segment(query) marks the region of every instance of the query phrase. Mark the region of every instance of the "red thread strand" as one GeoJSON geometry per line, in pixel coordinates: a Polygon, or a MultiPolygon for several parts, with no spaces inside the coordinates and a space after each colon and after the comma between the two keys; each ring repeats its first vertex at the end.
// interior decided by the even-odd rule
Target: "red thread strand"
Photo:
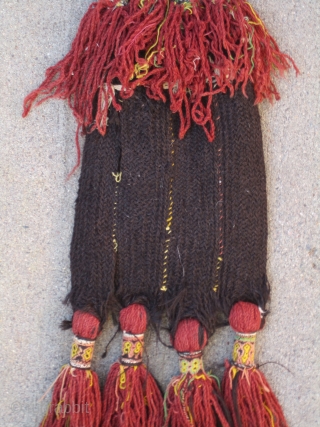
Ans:
{"type": "Polygon", "coordinates": [[[215,379],[206,374],[204,371],[200,371],[196,376],[188,374],[183,377],[181,375],[173,378],[170,383],[167,390],[166,399],[167,415],[165,425],[167,427],[188,427],[192,426],[203,427],[215,427],[219,425],[223,427],[229,427],[229,424],[221,407],[220,401],[218,396],[220,396],[220,391],[215,379]]]}

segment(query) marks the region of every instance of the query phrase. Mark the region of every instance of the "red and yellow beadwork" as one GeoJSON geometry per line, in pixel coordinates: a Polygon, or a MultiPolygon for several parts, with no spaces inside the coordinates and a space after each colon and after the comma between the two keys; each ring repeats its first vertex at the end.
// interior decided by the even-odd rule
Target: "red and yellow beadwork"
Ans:
{"type": "Polygon", "coordinates": [[[93,340],[86,340],[75,336],[72,346],[70,358],[70,363],[71,367],[81,369],[91,369],[91,362],[93,357],[93,353],[95,341],[93,340]]]}
{"type": "Polygon", "coordinates": [[[197,375],[199,372],[204,370],[202,357],[202,353],[203,352],[199,351],[198,352],[190,353],[179,353],[180,361],[179,359],[180,367],[180,371],[182,375],[185,375],[189,373],[193,375],[197,375]]]}
{"type": "Polygon", "coordinates": [[[123,336],[122,353],[121,360],[121,364],[126,365],[132,366],[141,364],[142,360],[144,344],[144,334],[130,334],[124,331],[123,336]]]}

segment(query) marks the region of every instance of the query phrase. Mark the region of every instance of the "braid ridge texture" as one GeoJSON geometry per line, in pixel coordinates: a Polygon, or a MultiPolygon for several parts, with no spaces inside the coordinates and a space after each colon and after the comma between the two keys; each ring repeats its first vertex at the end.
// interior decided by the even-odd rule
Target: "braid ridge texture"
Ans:
{"type": "MultiPolygon", "coordinates": [[[[177,140],[175,148],[176,152],[173,182],[173,196],[174,204],[171,246],[169,256],[169,271],[168,292],[163,295],[164,303],[169,318],[170,328],[174,332],[180,320],[187,317],[197,318],[206,328],[209,332],[213,332],[217,310],[217,298],[212,290],[216,253],[217,224],[216,211],[216,201],[215,197],[217,180],[216,171],[214,165],[217,150],[221,143],[220,135],[217,131],[215,143],[209,143],[203,130],[200,126],[193,124],[183,140],[177,140]]],[[[179,127],[179,120],[176,115],[174,128],[176,133],[179,127]]]]}
{"type": "Polygon", "coordinates": [[[254,94],[252,86],[247,87],[247,99],[238,90],[233,98],[226,96],[221,105],[221,123],[223,123],[224,157],[225,166],[224,170],[225,190],[224,210],[225,222],[225,250],[222,283],[219,294],[222,308],[227,316],[230,310],[234,303],[240,301],[248,301],[264,307],[269,297],[269,287],[266,275],[267,243],[267,201],[265,168],[261,128],[258,107],[254,105],[254,94]]]}

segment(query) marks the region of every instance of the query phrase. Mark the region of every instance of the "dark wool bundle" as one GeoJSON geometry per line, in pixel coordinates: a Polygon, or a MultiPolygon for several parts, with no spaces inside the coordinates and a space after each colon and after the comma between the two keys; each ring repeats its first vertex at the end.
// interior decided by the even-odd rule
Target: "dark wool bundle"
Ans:
{"type": "Polygon", "coordinates": [[[72,288],[69,298],[75,310],[79,309],[92,311],[104,322],[108,306],[114,312],[133,303],[144,304],[154,321],[158,321],[163,312],[167,312],[173,332],[181,319],[188,317],[197,318],[210,334],[214,331],[220,304],[226,316],[237,300],[247,300],[264,307],[269,293],[266,277],[266,241],[267,235],[265,175],[259,114],[254,102],[253,90],[249,86],[247,99],[239,89],[233,98],[220,94],[214,98],[215,121],[217,130],[215,143],[209,143],[201,126],[193,125],[183,140],[178,140],[179,117],[171,113],[166,104],[153,101],[146,96],[143,88],[138,88],[133,96],[124,102],[122,112],[111,111],[109,132],[103,137],[96,132],[88,135],[86,141],[76,209],[76,217],[71,252],[72,288]],[[120,182],[116,183],[116,175],[121,173],[120,182]]]}
{"type": "MultiPolygon", "coordinates": [[[[107,134],[102,136],[96,131],[86,136],[71,251],[72,288],[67,298],[76,313],[91,313],[103,324],[108,313],[118,314],[128,307],[145,307],[153,323],[159,328],[163,314],[167,315],[173,341],[184,319],[190,319],[210,334],[229,313],[232,306],[241,299],[264,307],[269,293],[266,277],[266,240],[267,236],[265,175],[259,113],[254,103],[254,92],[249,84],[247,98],[239,88],[232,98],[229,94],[216,94],[212,105],[216,130],[215,143],[209,143],[203,128],[193,123],[183,140],[178,139],[180,117],[170,111],[168,104],[152,100],[147,96],[143,87],[137,88],[134,94],[124,102],[121,113],[111,106],[107,134]]],[[[124,427],[129,419],[137,419],[142,427],[146,427],[149,417],[162,421],[162,412],[156,383],[143,367],[126,369],[126,390],[119,393],[118,375],[121,364],[115,363],[105,386],[105,402],[112,401],[103,411],[110,420],[122,419],[124,427]],[[143,395],[147,397],[156,411],[143,413],[143,395]],[[136,390],[132,405],[125,405],[127,390],[136,390]],[[145,377],[151,385],[144,391],[145,377]]],[[[174,414],[184,408],[183,402],[175,398],[178,388],[188,401],[187,420],[196,417],[201,425],[199,414],[208,410],[212,416],[209,426],[215,427],[217,416],[228,422],[216,382],[201,369],[198,373],[182,373],[181,382],[174,378],[168,390],[168,424],[171,418],[178,427],[181,421],[174,414]],[[201,399],[198,387],[203,387],[202,391],[209,399],[201,399]]],[[[198,357],[199,348],[195,346],[191,353],[182,353],[191,367],[194,354],[198,357]]],[[[57,397],[61,391],[59,382],[56,389],[57,397]]],[[[85,387],[84,379],[79,378],[81,386],[85,387]]],[[[198,336],[189,336],[192,343],[198,336]]]]}
{"type": "Polygon", "coordinates": [[[79,182],[79,189],[77,198],[72,242],[70,255],[71,267],[71,279],[72,287],[67,299],[71,302],[73,310],[82,310],[94,313],[103,323],[106,317],[106,304],[110,295],[114,293],[114,281],[116,257],[112,241],[112,233],[114,221],[114,210],[116,181],[112,173],[117,174],[121,157],[120,134],[120,125],[118,113],[112,109],[109,121],[109,133],[103,137],[97,132],[87,135],[84,149],[81,176],[79,182]]]}

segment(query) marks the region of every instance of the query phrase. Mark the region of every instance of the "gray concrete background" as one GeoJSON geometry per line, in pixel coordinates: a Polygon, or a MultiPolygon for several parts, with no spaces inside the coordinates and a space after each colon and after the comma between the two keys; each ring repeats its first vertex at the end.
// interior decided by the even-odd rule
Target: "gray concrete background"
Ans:
{"type": "MultiPolygon", "coordinates": [[[[59,331],[58,323],[72,312],[61,303],[70,286],[69,251],[79,170],[67,183],[65,178],[75,162],[74,134],[76,125],[64,101],[51,101],[37,109],[26,119],[21,118],[23,98],[42,81],[45,69],[63,57],[68,50],[80,20],[89,4],[89,0],[75,2],[70,0],[0,0],[0,111],[2,124],[0,154],[1,192],[0,265],[1,288],[0,311],[1,343],[0,386],[1,427],[28,427],[37,426],[50,399],[37,402],[55,378],[61,365],[67,363],[72,339],[71,333],[59,331]]],[[[257,359],[260,363],[278,362],[290,369],[291,374],[277,364],[266,364],[262,369],[279,398],[291,427],[320,427],[320,344],[319,277],[320,267],[319,188],[320,154],[319,143],[320,119],[319,115],[320,57],[320,4],[318,0],[251,0],[282,49],[294,57],[302,73],[297,80],[293,73],[279,83],[282,99],[273,106],[263,102],[261,110],[268,178],[269,212],[269,251],[268,270],[272,288],[271,311],[265,330],[259,334],[257,359]]],[[[154,341],[153,335],[149,333],[147,346],[151,370],[164,387],[178,370],[177,355],[154,341]]],[[[230,356],[233,335],[229,328],[216,332],[205,352],[205,365],[222,375],[223,359],[230,356]]],[[[96,351],[95,367],[103,380],[110,365],[119,356],[120,336],[115,340],[106,360],[100,360],[103,346],[115,330],[110,321],[96,351]]]]}

